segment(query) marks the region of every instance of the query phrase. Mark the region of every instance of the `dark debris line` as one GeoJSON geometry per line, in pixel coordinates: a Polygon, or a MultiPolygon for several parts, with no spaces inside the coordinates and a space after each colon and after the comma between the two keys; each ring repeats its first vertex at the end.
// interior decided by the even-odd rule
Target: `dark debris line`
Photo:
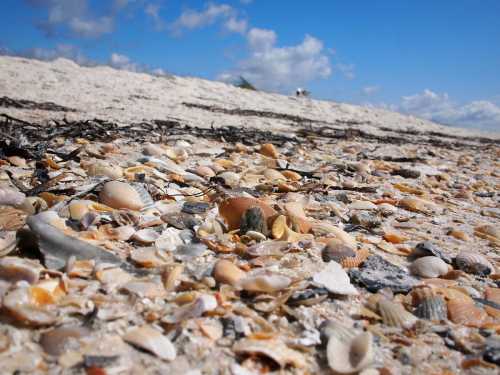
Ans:
{"type": "Polygon", "coordinates": [[[52,102],[38,102],[22,99],[14,99],[4,96],[0,98],[0,107],[8,107],[21,109],[36,110],[42,110],[62,112],[77,112],[77,110],[75,109],[59,105],[52,102]]]}

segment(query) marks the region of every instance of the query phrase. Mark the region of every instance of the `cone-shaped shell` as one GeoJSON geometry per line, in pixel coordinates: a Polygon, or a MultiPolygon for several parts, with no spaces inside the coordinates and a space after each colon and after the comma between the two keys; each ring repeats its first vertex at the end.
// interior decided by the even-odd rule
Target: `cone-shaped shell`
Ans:
{"type": "Polygon", "coordinates": [[[381,298],[378,303],[378,308],[379,312],[382,317],[384,324],[395,327],[406,328],[406,329],[411,328],[415,324],[418,319],[412,314],[405,310],[405,308],[401,304],[393,302],[385,298],[381,298]]]}
{"type": "Polygon", "coordinates": [[[413,274],[421,277],[428,278],[436,278],[444,275],[448,273],[449,269],[448,265],[441,259],[437,257],[433,256],[427,256],[418,259],[413,262],[411,266],[411,270],[413,274]]]}
{"type": "Polygon", "coordinates": [[[144,206],[144,204],[139,193],[129,184],[117,181],[110,181],[105,184],[100,194],[100,199],[102,203],[116,209],[122,209],[141,210],[144,206]]]}
{"type": "Polygon", "coordinates": [[[275,215],[276,211],[268,205],[261,201],[255,198],[245,197],[236,197],[232,198],[229,198],[220,203],[218,207],[220,215],[224,218],[227,223],[230,230],[234,230],[239,228],[242,216],[245,212],[247,210],[252,207],[258,207],[262,209],[262,212],[266,220],[275,215]]]}

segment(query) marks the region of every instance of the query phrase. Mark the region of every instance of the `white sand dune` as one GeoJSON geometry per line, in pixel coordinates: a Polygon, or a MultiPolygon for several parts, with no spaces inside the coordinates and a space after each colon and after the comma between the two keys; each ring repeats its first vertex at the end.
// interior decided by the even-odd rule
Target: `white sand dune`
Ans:
{"type": "Polygon", "coordinates": [[[253,127],[285,132],[294,126],[292,122],[280,119],[233,115],[212,112],[198,108],[188,107],[182,103],[192,103],[225,108],[264,111],[293,115],[346,127],[355,126],[365,131],[382,134],[389,129],[400,131],[438,132],[442,134],[467,137],[484,136],[499,139],[500,133],[487,133],[438,125],[428,121],[384,110],[327,101],[314,100],[240,89],[227,84],[190,77],[166,76],[156,76],[113,69],[105,66],[93,67],[83,67],[63,58],[49,62],[0,55],[0,96],[43,102],[50,102],[77,109],[77,112],[69,113],[9,108],[0,108],[0,112],[24,119],[36,121],[66,117],[71,120],[97,118],[126,123],[157,119],[176,119],[186,124],[204,127],[229,125],[253,127]]]}

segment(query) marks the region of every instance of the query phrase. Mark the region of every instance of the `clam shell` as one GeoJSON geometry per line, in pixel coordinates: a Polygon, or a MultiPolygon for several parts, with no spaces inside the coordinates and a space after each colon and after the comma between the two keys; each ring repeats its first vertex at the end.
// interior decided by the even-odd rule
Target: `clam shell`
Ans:
{"type": "Polygon", "coordinates": [[[202,177],[209,178],[216,176],[215,175],[215,173],[210,167],[206,166],[199,166],[193,171],[198,175],[202,177]]]}
{"type": "Polygon", "coordinates": [[[261,154],[271,158],[276,159],[279,157],[279,154],[277,150],[273,144],[272,144],[269,143],[261,145],[259,152],[261,153],[261,154]]]}
{"type": "Polygon", "coordinates": [[[495,269],[493,265],[489,262],[487,258],[480,254],[470,251],[461,251],[454,260],[455,266],[459,269],[465,272],[477,275],[484,276],[494,273],[495,269]]]}
{"type": "Polygon", "coordinates": [[[313,275],[313,282],[329,290],[331,293],[343,295],[358,295],[359,293],[355,287],[350,283],[349,277],[340,264],[334,261],[330,261],[323,270],[313,275]]]}
{"type": "Polygon", "coordinates": [[[151,244],[158,240],[160,238],[160,234],[156,231],[153,229],[149,228],[145,228],[135,232],[132,236],[131,238],[135,240],[144,244],[151,244]]]}
{"type": "Polygon", "coordinates": [[[276,214],[275,210],[263,202],[255,198],[245,197],[236,197],[234,198],[229,198],[220,203],[218,207],[220,215],[224,218],[227,223],[230,230],[234,230],[239,228],[241,221],[241,219],[246,210],[253,207],[259,207],[262,211],[265,219],[267,220],[276,214]]]}
{"type": "Polygon", "coordinates": [[[276,274],[258,274],[248,276],[240,280],[240,285],[242,289],[252,292],[256,292],[273,293],[279,291],[288,287],[291,283],[291,279],[285,276],[276,274]]]}
{"type": "Polygon", "coordinates": [[[242,279],[246,276],[246,273],[238,267],[233,263],[227,260],[222,260],[217,261],[214,267],[213,272],[213,276],[217,282],[221,283],[225,283],[233,286],[237,286],[242,279]]]}
{"type": "Polygon", "coordinates": [[[105,184],[100,194],[100,198],[101,202],[112,208],[119,209],[141,210],[145,205],[140,195],[132,185],[123,182],[115,181],[110,181],[105,184]]]}
{"type": "Polygon", "coordinates": [[[417,317],[433,321],[441,321],[446,320],[447,316],[447,305],[443,297],[436,295],[425,298],[420,302],[414,312],[417,317]]]}
{"type": "Polygon", "coordinates": [[[87,167],[87,172],[89,176],[105,176],[111,179],[118,179],[123,177],[123,172],[122,168],[118,166],[114,166],[104,162],[100,161],[93,163],[87,167]]]}
{"type": "Polygon", "coordinates": [[[123,337],[124,341],[148,351],[162,359],[169,361],[176,359],[176,349],[169,339],[157,330],[149,326],[145,325],[137,328],[134,328],[127,332],[123,337]]]}
{"type": "Polygon", "coordinates": [[[395,327],[404,328],[408,329],[414,326],[418,319],[412,314],[405,310],[405,308],[401,304],[393,302],[385,298],[381,298],[378,302],[378,307],[379,313],[382,317],[384,324],[395,327]]]}
{"type": "Polygon", "coordinates": [[[351,329],[342,326],[338,323],[329,323],[328,332],[329,337],[326,352],[328,363],[331,369],[338,374],[350,374],[357,373],[367,367],[372,363],[374,355],[373,338],[371,333],[365,332],[358,334],[351,329]]]}
{"type": "Polygon", "coordinates": [[[441,259],[437,257],[433,256],[428,256],[417,259],[413,262],[410,267],[413,274],[421,277],[428,278],[434,278],[442,276],[448,273],[449,269],[448,265],[441,259]]]}

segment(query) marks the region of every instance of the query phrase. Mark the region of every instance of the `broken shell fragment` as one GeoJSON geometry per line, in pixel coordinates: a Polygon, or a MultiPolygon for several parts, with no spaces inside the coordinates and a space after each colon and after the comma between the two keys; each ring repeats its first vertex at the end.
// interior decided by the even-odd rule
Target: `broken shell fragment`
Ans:
{"type": "Polygon", "coordinates": [[[299,352],[289,348],[282,342],[276,339],[261,340],[244,338],[238,341],[233,345],[232,350],[238,354],[255,354],[262,355],[271,359],[277,363],[282,369],[287,365],[291,365],[298,368],[302,368],[306,366],[306,362],[304,356],[299,352]]]}
{"type": "Polygon", "coordinates": [[[372,334],[368,332],[358,333],[348,327],[344,327],[339,323],[330,321],[325,329],[328,337],[328,342],[326,352],[328,363],[331,369],[338,374],[354,374],[359,372],[367,367],[372,363],[374,354],[373,341],[372,334]]]}
{"type": "Polygon", "coordinates": [[[89,176],[105,176],[111,179],[118,179],[123,177],[123,171],[121,167],[112,165],[98,161],[100,162],[93,163],[87,168],[87,172],[89,176]]]}
{"type": "Polygon", "coordinates": [[[30,287],[19,287],[8,292],[3,299],[3,306],[10,315],[20,323],[36,327],[49,325],[55,323],[57,316],[55,312],[50,306],[54,301],[52,296],[48,292],[41,288],[34,286],[30,287]]]}
{"type": "Polygon", "coordinates": [[[146,350],[166,361],[173,361],[176,357],[176,350],[173,344],[167,337],[157,330],[149,326],[145,325],[137,328],[134,328],[129,331],[123,336],[123,340],[142,349],[146,350]]]}
{"type": "Polygon", "coordinates": [[[259,207],[251,207],[245,211],[241,219],[240,228],[240,234],[245,234],[250,231],[259,232],[267,236],[268,229],[267,228],[267,221],[261,208],[259,207]]]}
{"type": "Polygon", "coordinates": [[[268,143],[261,145],[259,152],[263,155],[271,158],[276,159],[279,157],[279,154],[277,150],[273,144],[268,143]]]}
{"type": "Polygon", "coordinates": [[[271,231],[274,238],[282,241],[293,242],[297,242],[303,240],[312,240],[313,236],[309,234],[304,234],[298,233],[289,228],[287,224],[287,219],[285,215],[280,215],[274,220],[271,231]]]}
{"type": "Polygon", "coordinates": [[[408,329],[414,326],[418,319],[412,314],[405,310],[405,308],[400,304],[389,300],[385,298],[381,298],[378,303],[378,308],[379,312],[382,317],[384,324],[390,326],[408,329]]]}
{"type": "Polygon", "coordinates": [[[500,226],[490,225],[492,224],[486,224],[488,225],[483,225],[479,226],[474,229],[474,234],[478,237],[485,239],[489,241],[493,244],[497,246],[500,246],[500,226]]]}
{"type": "Polygon", "coordinates": [[[31,284],[36,283],[39,279],[40,273],[43,268],[39,263],[29,259],[25,259],[16,257],[5,257],[0,259],[0,278],[10,282],[14,283],[18,281],[23,280],[31,284]]]}
{"type": "Polygon", "coordinates": [[[355,287],[350,283],[349,277],[340,264],[334,261],[330,261],[323,270],[313,275],[313,282],[329,290],[331,293],[343,295],[358,295],[359,293],[355,287]]]}
{"type": "Polygon", "coordinates": [[[241,288],[248,291],[252,292],[256,292],[273,293],[279,291],[288,287],[291,283],[291,279],[285,276],[276,274],[258,274],[256,275],[251,275],[241,279],[240,284],[241,288]]]}
{"type": "Polygon", "coordinates": [[[22,193],[8,188],[1,188],[0,186],[0,205],[5,205],[18,206],[22,204],[25,198],[25,194],[22,193]]]}
{"type": "Polygon", "coordinates": [[[110,181],[105,184],[100,194],[100,198],[101,202],[112,208],[119,209],[141,210],[144,206],[144,202],[142,201],[141,197],[134,187],[126,183],[118,181],[110,181]]]}
{"type": "Polygon", "coordinates": [[[83,337],[87,336],[91,333],[87,328],[83,327],[73,326],[68,326],[64,327],[59,327],[47,332],[43,333],[40,338],[40,344],[46,353],[53,356],[58,356],[64,353],[67,349],[68,344],[73,340],[78,340],[83,337]]]}
{"type": "Polygon", "coordinates": [[[213,272],[213,276],[217,282],[222,283],[228,284],[234,286],[238,286],[240,282],[247,274],[233,263],[227,260],[221,259],[215,264],[213,272]]]}
{"type": "Polygon", "coordinates": [[[436,278],[444,275],[448,273],[449,269],[448,265],[441,259],[437,257],[433,256],[427,256],[425,257],[419,258],[411,264],[411,270],[414,275],[420,276],[426,278],[436,278]]]}

